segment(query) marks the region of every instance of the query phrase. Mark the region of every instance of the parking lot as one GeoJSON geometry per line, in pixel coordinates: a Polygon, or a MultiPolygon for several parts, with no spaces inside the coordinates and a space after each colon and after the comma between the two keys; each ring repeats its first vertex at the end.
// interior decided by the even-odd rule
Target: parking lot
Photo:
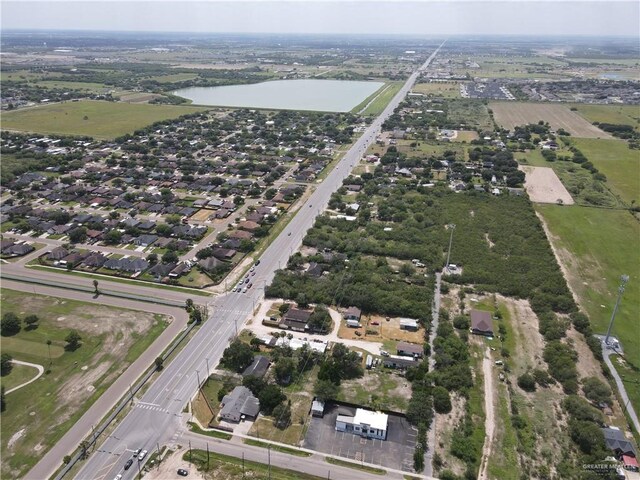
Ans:
{"type": "Polygon", "coordinates": [[[339,406],[327,403],[323,418],[312,417],[304,442],[304,447],[326,453],[359,461],[410,472],[413,472],[413,455],[415,446],[417,430],[409,424],[403,416],[388,414],[387,440],[368,439],[349,433],[335,431],[335,425],[338,414],[339,406]]]}

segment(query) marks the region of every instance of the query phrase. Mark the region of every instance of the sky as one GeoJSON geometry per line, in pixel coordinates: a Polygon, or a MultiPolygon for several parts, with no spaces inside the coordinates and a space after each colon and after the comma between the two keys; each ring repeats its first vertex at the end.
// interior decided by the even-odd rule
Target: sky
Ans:
{"type": "Polygon", "coordinates": [[[46,1],[24,0],[0,0],[1,29],[94,30],[121,31],[228,33],[290,33],[452,35],[587,35],[598,36],[619,35],[640,37],[640,4],[637,0],[595,1],[512,0],[508,1],[454,0],[374,0],[330,1],[310,0],[272,1],[265,0],[203,1],[151,0],[143,1],[109,0],[52,0],[46,1]]]}

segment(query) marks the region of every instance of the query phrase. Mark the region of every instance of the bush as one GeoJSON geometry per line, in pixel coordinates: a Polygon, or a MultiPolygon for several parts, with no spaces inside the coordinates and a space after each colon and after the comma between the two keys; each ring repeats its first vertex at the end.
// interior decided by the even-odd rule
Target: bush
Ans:
{"type": "Polygon", "coordinates": [[[0,322],[0,334],[3,336],[9,336],[17,334],[21,328],[21,324],[20,320],[17,315],[12,312],[6,312],[3,316],[0,322]]]}
{"type": "Polygon", "coordinates": [[[2,353],[0,357],[0,375],[3,376],[7,375],[12,371],[13,365],[12,361],[13,359],[10,355],[6,353],[2,353]]]}
{"type": "Polygon", "coordinates": [[[582,380],[582,389],[584,394],[587,399],[596,404],[602,403],[611,404],[611,397],[612,393],[610,387],[596,377],[589,377],[582,380]]]}
{"type": "Polygon", "coordinates": [[[445,388],[440,386],[436,386],[433,390],[433,402],[434,408],[437,413],[445,414],[450,412],[452,408],[449,392],[445,388]]]}
{"type": "Polygon", "coordinates": [[[238,373],[242,372],[245,369],[253,362],[253,352],[251,347],[237,339],[224,350],[222,358],[220,362],[222,366],[238,373]]]}
{"type": "Polygon", "coordinates": [[[455,328],[463,330],[468,330],[470,327],[470,320],[468,316],[464,315],[459,315],[454,318],[453,324],[455,328]]]}
{"type": "Polygon", "coordinates": [[[562,384],[565,393],[570,394],[574,394],[578,391],[577,371],[575,365],[578,359],[576,351],[571,347],[559,341],[555,340],[548,343],[544,348],[543,357],[549,367],[549,372],[556,380],[562,384]]]}
{"type": "Polygon", "coordinates": [[[517,383],[519,387],[523,390],[528,392],[532,392],[536,390],[536,382],[534,377],[530,372],[526,372],[517,378],[517,383]]]}

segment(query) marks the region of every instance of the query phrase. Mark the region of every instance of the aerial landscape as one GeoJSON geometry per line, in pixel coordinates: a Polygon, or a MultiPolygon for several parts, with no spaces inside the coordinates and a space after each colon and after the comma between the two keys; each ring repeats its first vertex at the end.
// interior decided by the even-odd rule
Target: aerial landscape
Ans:
{"type": "Polygon", "coordinates": [[[640,3],[633,1],[282,1],[0,1],[0,390],[0,478],[29,480],[242,479],[640,480],[640,3]]]}

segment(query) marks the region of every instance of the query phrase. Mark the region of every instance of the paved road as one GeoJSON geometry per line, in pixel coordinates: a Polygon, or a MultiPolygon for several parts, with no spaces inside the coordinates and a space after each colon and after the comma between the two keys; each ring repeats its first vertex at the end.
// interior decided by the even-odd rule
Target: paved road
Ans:
{"type": "Polygon", "coordinates": [[[11,363],[18,365],[28,366],[36,369],[38,373],[34,377],[27,381],[21,384],[6,391],[5,394],[8,394],[21,388],[33,382],[42,376],[44,372],[44,367],[41,365],[28,362],[21,361],[13,359],[11,363]]]}
{"type": "MultiPolygon", "coordinates": [[[[312,225],[316,217],[327,205],[331,195],[342,183],[376,137],[382,125],[413,86],[419,75],[428,65],[438,52],[439,47],[418,71],[414,72],[385,109],[372,123],[308,199],[284,230],[264,252],[253,281],[254,287],[245,294],[229,293],[216,298],[209,306],[210,317],[201,327],[188,344],[162,372],[136,405],[98,449],[84,464],[76,478],[85,479],[110,479],[121,473],[124,480],[128,480],[136,474],[133,470],[123,471],[122,465],[129,452],[138,448],[152,450],[156,445],[170,442],[179,430],[183,408],[196,390],[198,382],[206,378],[208,370],[218,363],[226,346],[264,296],[264,286],[271,281],[280,265],[285,265],[290,255],[299,247],[306,232],[312,225]]],[[[48,477],[60,464],[61,457],[72,451],[70,447],[57,458],[44,459],[28,474],[27,478],[39,479],[48,477]]],[[[140,286],[124,285],[124,289],[144,295],[157,295],[158,291],[140,286]]],[[[167,298],[184,300],[188,294],[166,290],[162,294],[167,298]]],[[[38,271],[38,275],[45,275],[51,278],[60,278],[60,274],[38,271]]],[[[111,288],[123,288],[122,284],[100,281],[111,288]]],[[[65,276],[65,282],[77,281],[76,277],[65,276]]],[[[85,285],[88,280],[78,279],[85,285]]]]}
{"type": "Polygon", "coordinates": [[[42,458],[28,474],[26,478],[37,480],[49,478],[61,464],[61,459],[75,449],[79,443],[90,433],[93,426],[110,411],[127,390],[137,379],[167,347],[179,333],[185,328],[188,317],[184,309],[160,305],[153,305],[143,302],[101,296],[95,299],[92,294],[59,288],[27,284],[10,280],[3,279],[2,286],[9,289],[99,304],[163,314],[174,318],[171,323],[145,352],[125,371],[85,413],[74,425],[42,458]]]}
{"type": "Polygon", "coordinates": [[[610,359],[610,355],[614,354],[614,355],[619,353],[613,349],[608,349],[602,341],[603,349],[603,357],[616,383],[622,402],[621,402],[623,409],[627,411],[631,420],[634,425],[636,432],[640,432],[640,422],[632,404],[628,396],[622,380],[610,359]]]}

